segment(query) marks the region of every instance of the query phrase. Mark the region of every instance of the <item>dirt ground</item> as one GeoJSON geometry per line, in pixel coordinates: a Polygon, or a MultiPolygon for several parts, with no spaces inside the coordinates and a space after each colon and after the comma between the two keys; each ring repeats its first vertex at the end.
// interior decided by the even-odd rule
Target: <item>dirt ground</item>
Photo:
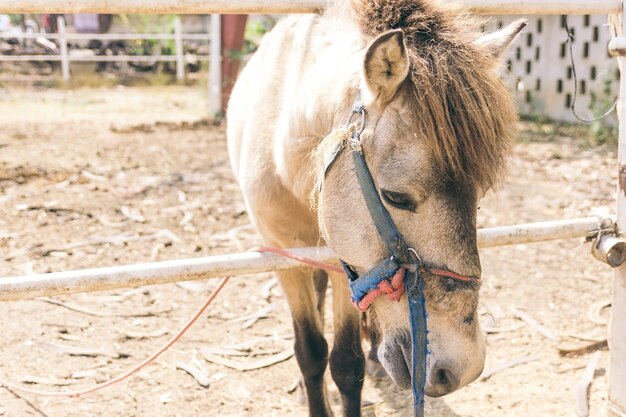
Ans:
{"type": "MultiPolygon", "coordinates": [[[[44,272],[221,254],[245,250],[260,243],[249,228],[244,206],[228,164],[224,128],[204,121],[207,103],[203,88],[119,88],[112,89],[48,90],[0,89],[0,276],[44,272]]],[[[579,347],[606,338],[606,326],[590,320],[590,312],[609,301],[612,271],[590,256],[590,244],[575,240],[487,249],[481,252],[484,274],[481,308],[483,327],[489,329],[486,370],[520,359],[525,363],[502,369],[445,398],[427,400],[427,415],[444,417],[491,416],[576,416],[575,386],[592,354],[563,357],[556,347],[579,347]],[[526,312],[555,336],[550,339],[514,316],[513,308],[526,312]]],[[[291,322],[286,305],[270,274],[235,277],[204,316],[173,348],[137,375],[110,388],[78,398],[53,398],[14,393],[0,387],[0,416],[96,417],[101,416],[306,416],[298,392],[291,392],[299,371],[294,358],[256,371],[242,372],[203,359],[207,352],[245,365],[292,349],[291,322]],[[211,386],[204,388],[176,363],[194,363],[206,372],[211,386]]],[[[0,303],[0,378],[34,388],[60,391],[87,387],[119,374],[159,347],[186,321],[217,282],[209,281],[57,297],[66,307],[40,300],[0,303]],[[80,347],[82,355],[69,355],[67,346],[80,347]]],[[[585,216],[598,206],[613,209],[616,175],[615,150],[607,146],[591,148],[584,130],[524,123],[505,182],[483,200],[479,213],[480,227],[585,216]]],[[[368,378],[365,386],[366,416],[409,416],[410,393],[396,390],[388,380],[375,382],[368,378]]],[[[590,391],[591,416],[606,416],[608,351],[603,347],[590,391]]],[[[338,393],[331,387],[332,402],[338,407],[338,393]]],[[[604,320],[609,312],[604,308],[599,314],[604,320]]]]}

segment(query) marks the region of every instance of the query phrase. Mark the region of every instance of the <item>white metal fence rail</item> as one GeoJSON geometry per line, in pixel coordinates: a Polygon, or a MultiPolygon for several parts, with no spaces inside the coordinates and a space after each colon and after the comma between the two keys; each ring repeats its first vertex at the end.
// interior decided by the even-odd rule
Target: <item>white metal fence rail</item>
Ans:
{"type": "MultiPolygon", "coordinates": [[[[0,0],[0,13],[126,13],[171,14],[257,13],[315,13],[327,4],[327,0],[159,0],[132,0],[114,1],[92,0],[69,1],[65,0],[0,0]]],[[[460,0],[448,1],[448,2],[463,5],[478,13],[489,14],[603,14],[620,13],[622,0],[460,0]]]]}
{"type": "MultiPolygon", "coordinates": [[[[275,271],[300,266],[299,262],[279,255],[268,253],[247,252],[243,253],[198,258],[70,271],[22,276],[0,278],[0,302],[80,292],[87,292],[165,283],[186,280],[192,280],[275,271]]],[[[600,217],[583,218],[478,229],[478,247],[483,248],[525,243],[581,237],[595,237],[599,231],[613,224],[613,220],[600,217]]],[[[293,253],[323,262],[331,262],[336,260],[336,255],[329,247],[290,249],[293,253]]]]}
{"type": "MultiPolygon", "coordinates": [[[[65,19],[61,16],[57,16],[58,33],[10,33],[0,32],[0,38],[33,39],[41,38],[57,40],[59,44],[59,55],[0,55],[0,62],[31,62],[35,61],[52,62],[61,62],[63,81],[70,81],[70,62],[176,62],[176,79],[182,81],[185,77],[185,57],[183,47],[183,40],[198,40],[209,41],[211,37],[207,34],[183,34],[181,20],[179,16],[174,17],[174,34],[147,34],[143,33],[137,34],[128,33],[124,34],[100,34],[66,33],[65,19]],[[174,55],[72,55],[68,50],[68,43],[71,40],[175,40],[174,55]]],[[[198,61],[209,61],[209,55],[197,55],[193,58],[198,61]]]]}

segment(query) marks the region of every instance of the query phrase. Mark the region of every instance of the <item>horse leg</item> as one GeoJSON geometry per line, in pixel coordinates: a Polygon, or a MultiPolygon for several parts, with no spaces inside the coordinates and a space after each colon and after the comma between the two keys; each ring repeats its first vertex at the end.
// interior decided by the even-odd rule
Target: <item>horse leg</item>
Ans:
{"type": "Polygon", "coordinates": [[[365,361],[361,345],[360,332],[360,314],[351,304],[347,280],[344,274],[329,273],[333,290],[334,343],[330,358],[330,368],[332,377],[340,392],[343,405],[343,413],[345,417],[361,417],[361,393],[363,385],[365,361]]]}
{"type": "Polygon", "coordinates": [[[314,283],[316,295],[317,303],[317,309],[320,316],[322,330],[324,327],[324,316],[325,298],[328,280],[328,275],[325,271],[320,269],[316,269],[313,273],[314,283]]]}
{"type": "Polygon", "coordinates": [[[295,344],[294,348],[297,361],[302,373],[307,396],[310,417],[332,417],[332,412],[327,399],[324,381],[324,375],[328,360],[328,345],[323,335],[322,321],[317,308],[317,301],[315,283],[310,269],[293,269],[277,273],[292,313],[295,338],[295,344]]]}

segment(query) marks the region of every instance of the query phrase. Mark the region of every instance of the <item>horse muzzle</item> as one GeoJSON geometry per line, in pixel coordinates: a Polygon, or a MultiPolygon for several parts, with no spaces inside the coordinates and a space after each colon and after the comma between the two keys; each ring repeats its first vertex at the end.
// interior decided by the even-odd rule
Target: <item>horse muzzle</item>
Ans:
{"type": "Polygon", "coordinates": [[[387,373],[398,387],[405,389],[411,389],[412,349],[412,344],[410,332],[405,333],[399,333],[391,338],[387,338],[378,346],[378,358],[387,373]]]}
{"type": "MultiPolygon", "coordinates": [[[[397,386],[404,389],[410,389],[411,385],[412,359],[411,355],[412,349],[410,332],[402,332],[386,340],[379,346],[378,357],[385,370],[397,386]]],[[[429,355],[427,359],[425,394],[431,397],[440,397],[451,393],[462,387],[461,381],[465,379],[462,370],[457,370],[458,366],[452,362],[448,363],[445,359],[438,360],[429,355]]],[[[469,378],[464,385],[474,380],[478,375],[469,378]]]]}

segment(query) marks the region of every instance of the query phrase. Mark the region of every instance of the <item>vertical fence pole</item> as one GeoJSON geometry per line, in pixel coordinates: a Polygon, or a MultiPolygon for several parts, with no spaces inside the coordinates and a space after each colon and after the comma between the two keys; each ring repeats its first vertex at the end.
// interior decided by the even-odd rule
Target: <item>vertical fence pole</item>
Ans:
{"type": "Polygon", "coordinates": [[[65,35],[66,35],[65,19],[63,15],[59,15],[57,18],[57,25],[59,36],[60,34],[59,40],[61,63],[62,74],[64,82],[68,82],[70,79],[69,61],[67,40],[65,35]]]}
{"type": "Polygon", "coordinates": [[[221,16],[218,14],[212,14],[210,24],[210,52],[209,75],[209,97],[210,115],[214,117],[220,116],[222,112],[221,91],[222,80],[221,71],[221,16]]]}
{"type": "MultiPolygon", "coordinates": [[[[608,415],[612,417],[626,417],[626,327],[625,323],[626,315],[626,263],[614,271],[612,307],[609,339],[610,343],[609,390],[609,398],[608,415]]],[[[619,177],[617,196],[617,225],[621,233],[626,233],[626,57],[619,56],[618,62],[621,75],[620,80],[618,111],[619,124],[618,141],[618,155],[619,177]]],[[[626,31],[626,16],[622,7],[621,17],[615,16],[617,21],[614,25],[614,35],[623,36],[626,31]]]]}
{"type": "Polygon", "coordinates": [[[182,25],[180,16],[176,15],[174,19],[174,29],[175,43],[176,65],[176,76],[178,81],[183,81],[185,77],[184,58],[183,44],[182,35],[182,25]]]}

